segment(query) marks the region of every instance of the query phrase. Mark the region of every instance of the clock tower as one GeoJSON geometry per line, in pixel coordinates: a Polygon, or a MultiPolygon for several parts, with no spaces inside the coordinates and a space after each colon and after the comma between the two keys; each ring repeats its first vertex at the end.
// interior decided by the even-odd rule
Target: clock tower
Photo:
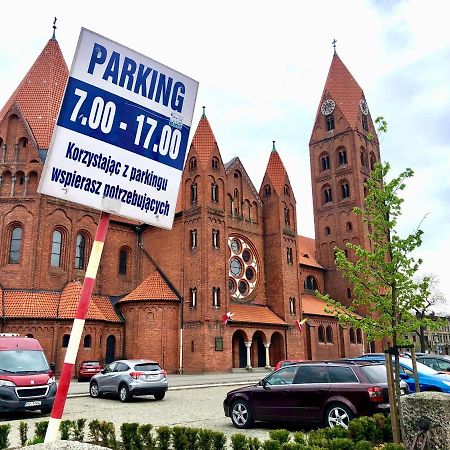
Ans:
{"type": "Polygon", "coordinates": [[[336,269],[334,254],[336,246],[345,250],[349,259],[354,260],[355,256],[345,245],[350,242],[369,248],[370,243],[367,237],[368,232],[367,225],[362,222],[360,217],[353,213],[354,207],[363,207],[365,195],[364,182],[369,176],[376,162],[380,161],[379,145],[369,109],[363,91],[335,51],[318,107],[309,145],[316,243],[316,258],[325,269],[325,290],[331,297],[348,305],[352,303],[352,287],[345,277],[336,269]]]}

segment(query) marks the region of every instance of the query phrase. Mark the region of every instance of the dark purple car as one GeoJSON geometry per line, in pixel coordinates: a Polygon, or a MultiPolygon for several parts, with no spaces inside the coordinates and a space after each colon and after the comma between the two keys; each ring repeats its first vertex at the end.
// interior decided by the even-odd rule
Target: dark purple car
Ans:
{"type": "MultiPolygon", "coordinates": [[[[332,427],[336,425],[347,427],[350,420],[356,416],[372,414],[378,412],[389,412],[389,405],[385,365],[378,363],[369,362],[329,361],[308,361],[284,367],[270,374],[256,385],[236,389],[228,393],[223,405],[225,416],[230,417],[236,428],[249,428],[255,420],[266,421],[320,422],[332,427]]],[[[401,382],[402,393],[409,393],[408,384],[401,382]]]]}

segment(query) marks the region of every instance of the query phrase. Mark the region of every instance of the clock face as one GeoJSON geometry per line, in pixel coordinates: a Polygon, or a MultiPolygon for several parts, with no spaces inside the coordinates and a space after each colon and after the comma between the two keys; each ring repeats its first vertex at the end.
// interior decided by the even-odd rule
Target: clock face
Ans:
{"type": "Polygon", "coordinates": [[[329,99],[325,101],[324,101],[321,107],[321,111],[323,115],[328,115],[332,113],[334,111],[335,107],[335,103],[333,100],[329,99]]]}
{"type": "Polygon", "coordinates": [[[369,114],[368,113],[368,108],[367,104],[365,100],[361,99],[360,102],[360,106],[361,112],[365,115],[369,114]]]}

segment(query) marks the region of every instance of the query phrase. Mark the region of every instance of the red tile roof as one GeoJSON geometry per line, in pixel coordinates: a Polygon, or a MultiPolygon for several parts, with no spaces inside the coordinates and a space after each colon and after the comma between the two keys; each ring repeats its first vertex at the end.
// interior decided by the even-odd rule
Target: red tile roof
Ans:
{"type": "Polygon", "coordinates": [[[266,306],[243,304],[230,304],[230,312],[233,314],[231,324],[234,320],[234,322],[240,322],[253,323],[275,325],[286,325],[286,322],[284,321],[266,306]]]}
{"type": "Polygon", "coordinates": [[[301,264],[318,268],[323,269],[323,268],[317,261],[315,255],[316,254],[315,241],[314,239],[303,236],[297,235],[297,243],[299,264],[301,264]]]}
{"type": "Polygon", "coordinates": [[[335,53],[333,57],[323,92],[322,101],[330,97],[333,99],[349,123],[352,128],[356,128],[357,124],[357,119],[359,111],[359,102],[364,96],[363,91],[344,64],[337,54],[335,53]]]}
{"type": "Polygon", "coordinates": [[[179,301],[179,297],[167,284],[159,272],[156,269],[152,274],[145,279],[139,286],[126,296],[117,302],[120,303],[131,301],[165,300],[179,301]]]}
{"type": "Polygon", "coordinates": [[[51,39],[47,44],[11,97],[0,112],[0,122],[15,102],[30,126],[39,148],[48,149],[60,106],[67,81],[69,72],[58,43],[56,40],[51,39]]]}
{"type": "Polygon", "coordinates": [[[288,180],[287,173],[281,160],[280,156],[276,150],[272,150],[270,156],[266,171],[269,179],[275,190],[278,194],[282,194],[284,186],[288,180]]]}
{"type": "MultiPolygon", "coordinates": [[[[79,302],[82,286],[81,282],[71,282],[66,285],[62,292],[34,291],[8,290],[3,291],[4,296],[5,316],[11,318],[26,318],[73,319],[79,302]]],[[[93,295],[88,308],[87,319],[114,322],[120,322],[120,320],[107,296],[93,295]]]]}
{"type": "MultiPolygon", "coordinates": [[[[310,315],[318,315],[322,316],[335,317],[335,314],[331,312],[326,312],[325,309],[332,311],[333,307],[328,306],[326,302],[313,295],[301,295],[302,304],[302,308],[303,314],[310,315]]],[[[363,318],[355,313],[352,314],[358,318],[363,318]]]]}
{"type": "Polygon", "coordinates": [[[209,159],[210,159],[214,151],[218,146],[212,130],[207,118],[203,115],[200,120],[198,126],[196,130],[191,144],[195,149],[197,153],[199,159],[204,169],[209,166],[209,159]]]}

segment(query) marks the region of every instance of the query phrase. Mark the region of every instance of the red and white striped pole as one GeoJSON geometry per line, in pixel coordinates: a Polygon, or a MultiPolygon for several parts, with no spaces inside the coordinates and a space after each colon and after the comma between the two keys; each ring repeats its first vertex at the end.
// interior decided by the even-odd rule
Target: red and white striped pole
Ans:
{"type": "Polygon", "coordinates": [[[79,347],[90,300],[94,285],[100,260],[102,253],[111,214],[102,212],[96,233],[85,276],[77,309],[70,336],[63,367],[45,438],[45,443],[57,440],[59,428],[75,363],[79,347]]]}

